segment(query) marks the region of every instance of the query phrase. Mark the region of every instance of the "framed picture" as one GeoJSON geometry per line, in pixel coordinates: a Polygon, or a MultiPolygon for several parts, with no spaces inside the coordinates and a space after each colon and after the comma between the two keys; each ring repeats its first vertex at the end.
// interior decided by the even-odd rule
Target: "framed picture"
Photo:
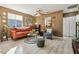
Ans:
{"type": "Polygon", "coordinates": [[[32,25],[32,18],[26,17],[24,23],[25,26],[32,25]]]}
{"type": "Polygon", "coordinates": [[[32,25],[32,18],[29,18],[28,21],[28,25],[32,25]]]}
{"type": "Polygon", "coordinates": [[[48,25],[49,25],[53,22],[50,21],[52,21],[52,17],[50,16],[48,17],[46,17],[45,20],[45,26],[48,25]]]}

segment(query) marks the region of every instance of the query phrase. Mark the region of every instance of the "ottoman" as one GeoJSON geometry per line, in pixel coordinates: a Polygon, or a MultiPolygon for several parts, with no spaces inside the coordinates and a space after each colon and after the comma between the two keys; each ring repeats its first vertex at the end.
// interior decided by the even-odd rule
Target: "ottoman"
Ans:
{"type": "Polygon", "coordinates": [[[37,46],[40,47],[44,47],[45,43],[45,40],[43,38],[39,38],[37,41],[37,46]]]}

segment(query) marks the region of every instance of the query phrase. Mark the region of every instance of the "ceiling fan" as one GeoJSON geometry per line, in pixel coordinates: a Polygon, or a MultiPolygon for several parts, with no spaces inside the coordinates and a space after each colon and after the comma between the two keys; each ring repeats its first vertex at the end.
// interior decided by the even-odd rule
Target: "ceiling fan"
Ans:
{"type": "Polygon", "coordinates": [[[35,16],[39,16],[49,14],[47,13],[51,13],[46,11],[45,11],[41,9],[37,9],[36,12],[35,16]]]}

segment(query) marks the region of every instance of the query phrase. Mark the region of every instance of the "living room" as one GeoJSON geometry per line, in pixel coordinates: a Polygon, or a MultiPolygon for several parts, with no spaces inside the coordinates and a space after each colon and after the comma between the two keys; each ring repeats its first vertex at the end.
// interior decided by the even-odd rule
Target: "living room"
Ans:
{"type": "MultiPolygon", "coordinates": [[[[41,4],[0,4],[0,45],[1,43],[0,48],[0,53],[7,54],[5,53],[10,54],[11,53],[22,54],[20,53],[25,54],[73,54],[75,50],[73,52],[72,43],[72,38],[76,36],[77,37],[78,37],[78,33],[76,29],[76,24],[79,20],[78,15],[79,17],[78,12],[78,8],[77,10],[78,5],[77,4],[73,5],[75,4],[43,4],[45,5],[41,4]],[[15,51],[16,49],[17,51],[17,52],[15,51]],[[72,22],[71,20],[72,18],[72,22]],[[76,22],[75,20],[76,18],[76,22]]],[[[79,51],[79,50],[76,52],[74,53],[78,53],[79,51]]]]}

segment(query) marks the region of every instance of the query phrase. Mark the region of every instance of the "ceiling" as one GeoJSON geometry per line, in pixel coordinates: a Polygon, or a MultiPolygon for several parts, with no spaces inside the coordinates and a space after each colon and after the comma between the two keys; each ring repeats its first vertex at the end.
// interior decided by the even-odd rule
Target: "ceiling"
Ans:
{"type": "Polygon", "coordinates": [[[72,5],[70,4],[0,4],[0,6],[2,6],[12,9],[25,13],[32,15],[35,15],[36,11],[38,8],[44,10],[42,11],[47,11],[48,13],[48,11],[52,12],[60,10],[66,10],[68,6],[72,5]]]}

